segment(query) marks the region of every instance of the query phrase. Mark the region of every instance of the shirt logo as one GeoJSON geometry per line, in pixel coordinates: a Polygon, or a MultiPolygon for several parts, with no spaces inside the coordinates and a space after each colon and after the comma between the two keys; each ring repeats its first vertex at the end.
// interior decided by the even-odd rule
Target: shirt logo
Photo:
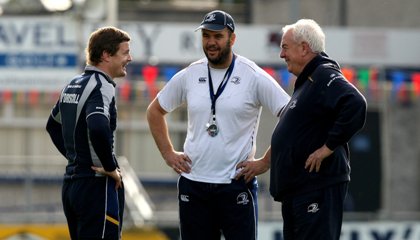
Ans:
{"type": "Polygon", "coordinates": [[[79,85],[68,85],[67,88],[80,88],[83,86],[79,85]]]}
{"type": "Polygon", "coordinates": [[[333,73],[330,75],[330,80],[327,84],[328,88],[336,79],[339,79],[343,77],[341,75],[337,75],[333,73]]]}
{"type": "Polygon", "coordinates": [[[238,85],[236,84],[240,84],[240,77],[236,76],[235,76],[233,77],[232,77],[231,81],[232,83],[238,85]]]}
{"type": "Polygon", "coordinates": [[[184,202],[189,202],[189,196],[187,195],[180,195],[180,200],[184,202]]]}
{"type": "Polygon", "coordinates": [[[206,83],[206,77],[200,77],[198,80],[199,83],[206,83]]]}
{"type": "Polygon", "coordinates": [[[215,15],[216,14],[210,14],[212,15],[208,15],[204,21],[205,22],[212,22],[216,20],[215,15]]]}
{"type": "Polygon", "coordinates": [[[309,205],[307,209],[307,212],[310,213],[315,213],[319,211],[320,210],[318,206],[318,203],[313,203],[309,205]]]}
{"type": "Polygon", "coordinates": [[[76,80],[75,83],[78,84],[84,79],[82,78],[80,78],[76,80]]]}
{"type": "Polygon", "coordinates": [[[296,99],[292,101],[289,107],[290,109],[294,109],[296,107],[297,103],[297,99],[296,99]]]}
{"type": "Polygon", "coordinates": [[[242,204],[243,205],[247,205],[249,201],[248,198],[248,194],[245,192],[240,193],[237,197],[237,203],[238,205],[242,204]]]}

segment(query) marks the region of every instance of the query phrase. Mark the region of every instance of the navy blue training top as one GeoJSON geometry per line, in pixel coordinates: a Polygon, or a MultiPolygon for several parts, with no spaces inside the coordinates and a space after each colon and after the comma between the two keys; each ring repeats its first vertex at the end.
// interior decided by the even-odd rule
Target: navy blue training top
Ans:
{"type": "Polygon", "coordinates": [[[112,133],[116,130],[117,114],[115,100],[115,84],[109,76],[97,68],[92,66],[86,66],[84,73],[73,78],[69,84],[62,91],[60,97],[56,104],[53,108],[47,124],[46,128],[53,142],[59,151],[65,156],[68,161],[65,174],[65,178],[91,177],[98,175],[90,168],[93,166],[102,167],[107,171],[114,171],[118,165],[113,150],[114,137],[112,133]]]}
{"type": "Polygon", "coordinates": [[[365,99],[359,91],[345,79],[340,70],[338,63],[328,57],[325,53],[321,53],[307,64],[295,82],[295,87],[289,103],[281,112],[279,121],[272,135],[271,148],[270,193],[277,202],[302,193],[318,189],[334,184],[350,180],[350,156],[348,146],[348,142],[364,125],[366,117],[367,104],[365,99]],[[323,160],[319,172],[309,172],[305,167],[305,163],[309,155],[324,145],[335,152],[323,160]]]}

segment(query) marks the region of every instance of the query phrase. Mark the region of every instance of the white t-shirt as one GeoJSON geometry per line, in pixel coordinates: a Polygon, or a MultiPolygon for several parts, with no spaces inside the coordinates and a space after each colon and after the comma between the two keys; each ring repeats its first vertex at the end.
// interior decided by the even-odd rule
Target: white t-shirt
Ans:
{"type": "MultiPolygon", "coordinates": [[[[185,177],[191,180],[210,183],[230,183],[235,175],[237,164],[248,159],[252,159],[255,154],[255,143],[262,106],[268,108],[274,116],[277,116],[282,107],[289,101],[289,96],[271,76],[253,62],[237,54],[233,71],[223,92],[216,100],[216,121],[219,131],[215,137],[211,137],[206,130],[206,124],[212,121],[212,116],[207,63],[206,57],[197,61],[177,73],[158,94],[159,103],[165,111],[170,112],[174,110],[182,104],[186,102],[188,113],[188,128],[184,146],[184,152],[192,160],[191,173],[181,173],[185,177]]],[[[211,69],[211,76],[214,87],[215,94],[219,85],[222,80],[226,70],[211,69]]]]}

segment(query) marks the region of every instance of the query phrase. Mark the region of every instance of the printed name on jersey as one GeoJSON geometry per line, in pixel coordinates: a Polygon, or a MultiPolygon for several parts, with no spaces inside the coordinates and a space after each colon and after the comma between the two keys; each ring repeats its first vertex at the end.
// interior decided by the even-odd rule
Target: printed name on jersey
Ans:
{"type": "Polygon", "coordinates": [[[60,102],[65,103],[74,104],[78,104],[80,98],[80,94],[75,94],[63,93],[61,96],[61,98],[60,102]]]}

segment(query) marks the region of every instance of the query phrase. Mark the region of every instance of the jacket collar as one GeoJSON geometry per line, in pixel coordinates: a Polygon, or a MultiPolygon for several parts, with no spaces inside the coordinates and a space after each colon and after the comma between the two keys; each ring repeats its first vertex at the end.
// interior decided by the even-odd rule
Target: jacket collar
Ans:
{"type": "Polygon", "coordinates": [[[317,54],[304,68],[301,73],[297,78],[295,84],[295,89],[302,85],[305,81],[307,81],[318,66],[323,64],[328,63],[333,65],[340,69],[339,64],[335,61],[330,58],[329,57],[325,52],[320,52],[322,53],[317,54]]]}
{"type": "Polygon", "coordinates": [[[113,80],[108,74],[96,67],[95,66],[87,65],[85,68],[85,72],[97,72],[103,75],[107,81],[113,85],[115,88],[116,84],[113,80]]]}

